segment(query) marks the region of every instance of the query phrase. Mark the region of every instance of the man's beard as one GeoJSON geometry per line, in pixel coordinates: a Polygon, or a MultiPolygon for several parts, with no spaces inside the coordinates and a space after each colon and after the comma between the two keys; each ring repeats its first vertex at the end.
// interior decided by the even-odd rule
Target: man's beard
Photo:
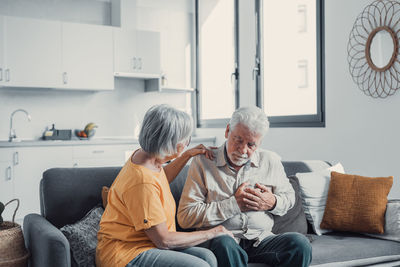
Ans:
{"type": "Polygon", "coordinates": [[[247,154],[240,154],[236,152],[233,152],[231,157],[230,155],[229,158],[233,164],[235,164],[237,166],[241,166],[245,164],[249,161],[249,158],[247,154]]]}

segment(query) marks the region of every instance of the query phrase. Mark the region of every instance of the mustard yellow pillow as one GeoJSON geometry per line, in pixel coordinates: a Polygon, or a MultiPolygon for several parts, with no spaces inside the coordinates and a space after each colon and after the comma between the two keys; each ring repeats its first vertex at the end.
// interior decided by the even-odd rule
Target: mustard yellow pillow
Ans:
{"type": "Polygon", "coordinates": [[[372,233],[384,233],[384,227],[385,213],[387,201],[387,196],[393,183],[393,177],[379,177],[373,178],[332,172],[325,211],[320,226],[323,229],[329,229],[341,231],[372,233]]]}
{"type": "Polygon", "coordinates": [[[107,204],[107,200],[109,189],[108,187],[104,186],[103,185],[101,194],[102,200],[102,204],[104,209],[106,208],[107,204]]]}

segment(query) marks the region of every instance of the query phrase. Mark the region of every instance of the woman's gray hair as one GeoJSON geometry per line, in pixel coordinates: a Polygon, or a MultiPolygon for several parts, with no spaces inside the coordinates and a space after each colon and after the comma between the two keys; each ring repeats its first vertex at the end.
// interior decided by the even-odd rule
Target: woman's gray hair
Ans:
{"type": "Polygon", "coordinates": [[[146,113],[142,124],[139,136],[139,143],[142,149],[152,155],[161,158],[177,153],[177,145],[186,141],[190,138],[193,128],[192,118],[186,113],[178,110],[166,104],[152,106],[146,113]]]}
{"type": "Polygon", "coordinates": [[[267,115],[265,114],[263,110],[254,106],[249,107],[242,107],[236,110],[233,114],[231,119],[229,123],[230,131],[233,131],[237,124],[241,124],[245,126],[252,132],[258,134],[262,136],[268,131],[269,127],[269,123],[267,115]]]}

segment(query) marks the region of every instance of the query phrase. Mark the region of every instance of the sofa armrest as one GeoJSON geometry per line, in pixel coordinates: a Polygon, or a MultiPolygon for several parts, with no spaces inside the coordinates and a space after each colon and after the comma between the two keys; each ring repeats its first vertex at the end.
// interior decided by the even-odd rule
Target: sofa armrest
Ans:
{"type": "Polygon", "coordinates": [[[59,229],[58,229],[43,217],[37,214],[30,214],[24,217],[23,228],[25,242],[28,249],[31,254],[30,263],[30,267],[71,267],[70,248],[69,243],[66,238],[59,229]]]}

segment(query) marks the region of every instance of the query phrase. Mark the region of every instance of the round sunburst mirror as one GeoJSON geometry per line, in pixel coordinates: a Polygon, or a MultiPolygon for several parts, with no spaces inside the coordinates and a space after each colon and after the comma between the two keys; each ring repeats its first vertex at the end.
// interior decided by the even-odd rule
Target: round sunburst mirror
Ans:
{"type": "Polygon", "coordinates": [[[350,72],[354,81],[365,94],[377,98],[384,98],[395,93],[400,87],[400,57],[399,50],[400,28],[400,2],[389,0],[378,0],[365,7],[361,14],[357,18],[353,26],[348,43],[348,59],[350,72]]]}

